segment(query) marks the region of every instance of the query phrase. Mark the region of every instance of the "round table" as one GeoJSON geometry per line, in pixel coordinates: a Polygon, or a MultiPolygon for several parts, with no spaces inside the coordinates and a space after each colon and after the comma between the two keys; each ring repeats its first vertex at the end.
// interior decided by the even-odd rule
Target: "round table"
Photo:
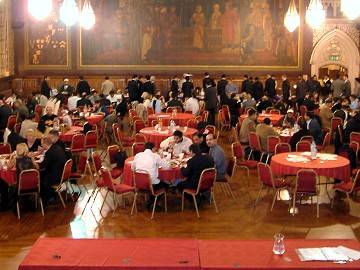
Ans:
{"type": "Polygon", "coordinates": [[[61,132],[60,135],[60,140],[62,140],[64,142],[71,142],[74,135],[79,134],[83,129],[83,127],[76,126],[72,126],[69,130],[65,132],[61,132]]]}
{"type": "Polygon", "coordinates": [[[158,120],[160,119],[165,122],[164,125],[168,125],[170,119],[174,119],[177,125],[184,126],[186,126],[189,119],[195,119],[195,115],[187,113],[177,113],[174,115],[170,113],[160,113],[158,114],[150,114],[148,117],[148,121],[151,125],[152,120],[158,120]]]}
{"type": "MultiPolygon", "coordinates": [[[[177,179],[182,179],[183,177],[181,174],[180,167],[174,167],[176,168],[164,169],[159,169],[159,178],[161,181],[168,182],[173,182],[177,179]]],[[[132,173],[131,164],[132,164],[134,157],[130,157],[125,160],[125,161],[122,178],[122,183],[133,186],[132,173]]]]}
{"type": "MultiPolygon", "coordinates": [[[[148,141],[153,143],[158,147],[159,147],[162,141],[173,135],[173,131],[171,133],[168,127],[164,127],[160,130],[162,131],[158,131],[153,127],[148,127],[140,130],[140,133],[144,134],[147,140],[148,141]]],[[[191,138],[193,134],[194,134],[198,131],[197,130],[192,128],[182,128],[180,127],[175,129],[183,132],[184,136],[191,138]]]]}
{"type": "Polygon", "coordinates": [[[320,176],[322,176],[341,180],[345,182],[351,181],[350,180],[351,171],[350,166],[350,161],[343,157],[337,155],[336,160],[329,160],[323,161],[318,158],[314,160],[308,157],[309,161],[305,163],[303,162],[292,162],[287,160],[288,155],[302,155],[302,152],[292,152],[290,153],[283,153],[272,156],[271,163],[271,167],[273,174],[277,176],[296,175],[297,171],[301,169],[312,169],[320,176]]]}
{"type": "Polygon", "coordinates": [[[9,186],[14,185],[17,183],[17,178],[16,169],[15,167],[11,169],[7,169],[1,168],[0,171],[0,179],[1,179],[6,182],[9,186]]]}
{"type": "Polygon", "coordinates": [[[90,114],[92,115],[88,116],[85,118],[87,122],[91,125],[95,125],[99,123],[104,119],[104,115],[102,114],[90,114]]]}
{"type": "MultiPolygon", "coordinates": [[[[279,125],[280,125],[280,121],[283,117],[283,115],[275,114],[259,114],[257,118],[258,123],[259,122],[263,122],[265,118],[269,118],[274,126],[279,125]]],[[[247,116],[247,114],[244,114],[240,116],[241,123],[247,116]]]]}

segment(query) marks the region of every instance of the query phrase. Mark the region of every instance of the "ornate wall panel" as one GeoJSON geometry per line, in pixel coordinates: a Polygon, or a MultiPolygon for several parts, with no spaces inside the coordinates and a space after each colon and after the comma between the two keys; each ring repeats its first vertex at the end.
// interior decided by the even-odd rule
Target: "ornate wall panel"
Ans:
{"type": "Polygon", "coordinates": [[[12,75],[14,71],[14,58],[13,51],[14,53],[13,44],[13,33],[11,27],[11,0],[4,0],[0,2],[0,77],[4,77],[12,75]]]}

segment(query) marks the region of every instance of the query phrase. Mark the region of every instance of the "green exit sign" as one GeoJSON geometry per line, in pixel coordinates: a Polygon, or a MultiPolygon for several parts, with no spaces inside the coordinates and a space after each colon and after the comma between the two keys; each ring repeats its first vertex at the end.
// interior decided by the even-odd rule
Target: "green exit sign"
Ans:
{"type": "Polygon", "coordinates": [[[329,58],[330,61],[339,61],[340,60],[340,56],[338,55],[330,55],[329,58]]]}

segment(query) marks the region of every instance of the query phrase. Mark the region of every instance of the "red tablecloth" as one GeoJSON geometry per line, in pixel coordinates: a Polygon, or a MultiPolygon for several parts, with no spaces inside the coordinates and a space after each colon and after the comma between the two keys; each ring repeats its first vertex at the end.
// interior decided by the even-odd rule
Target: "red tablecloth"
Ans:
{"type": "Polygon", "coordinates": [[[161,113],[157,114],[152,114],[148,116],[148,121],[151,125],[152,120],[156,120],[160,119],[169,121],[171,117],[173,119],[177,122],[178,125],[182,126],[186,126],[188,121],[188,120],[196,118],[195,117],[195,115],[187,113],[178,113],[175,115],[170,114],[172,113],[161,113]]]}
{"type": "MultiPolygon", "coordinates": [[[[183,178],[179,167],[175,167],[177,168],[166,169],[168,170],[163,169],[159,169],[159,178],[161,181],[168,182],[173,182],[174,180],[183,178]]],[[[122,182],[126,184],[131,185],[133,184],[132,177],[132,173],[131,164],[134,158],[135,157],[130,157],[125,161],[122,178],[122,182]]]]}
{"type": "MultiPolygon", "coordinates": [[[[146,127],[148,128],[141,129],[140,132],[146,136],[147,140],[153,143],[158,147],[159,147],[162,141],[173,135],[168,128],[169,127],[165,127],[159,132],[160,131],[155,131],[154,127],[146,127]]],[[[184,128],[180,128],[179,130],[182,131],[185,136],[190,138],[191,140],[192,135],[197,132],[197,130],[192,128],[187,128],[185,132],[184,128]]]]}
{"type": "Polygon", "coordinates": [[[104,115],[102,114],[91,114],[90,116],[86,117],[86,121],[91,125],[95,125],[102,121],[104,119],[104,115]]]}
{"type": "Polygon", "coordinates": [[[295,250],[299,248],[326,247],[336,247],[340,245],[360,250],[360,245],[358,241],[354,240],[301,240],[285,239],[285,245],[286,251],[284,255],[280,256],[272,254],[273,241],[264,241],[260,240],[250,241],[231,241],[219,240],[199,241],[199,249],[201,268],[205,270],[242,269],[259,269],[263,270],[270,269],[287,269],[291,270],[314,269],[330,270],[331,269],[360,269],[360,261],[351,262],[346,264],[335,264],[331,262],[301,262],[298,257],[295,250]]]}
{"type": "MultiPolygon", "coordinates": [[[[279,123],[283,115],[271,114],[259,114],[257,119],[259,123],[260,122],[263,122],[265,118],[269,118],[270,119],[272,124],[274,125],[278,125],[281,123],[279,123]]],[[[244,114],[240,116],[241,123],[247,116],[247,114],[244,114]]]]}
{"type": "Polygon", "coordinates": [[[349,160],[343,157],[338,156],[336,161],[324,161],[324,163],[320,163],[321,161],[320,159],[312,160],[306,163],[300,162],[291,162],[286,160],[288,154],[294,154],[298,155],[302,153],[296,152],[291,153],[285,153],[274,155],[271,160],[271,168],[274,175],[282,176],[287,175],[296,175],[297,171],[302,168],[307,169],[311,169],[315,170],[318,175],[342,180],[345,182],[350,180],[350,164],[349,160]]]}
{"type": "Polygon", "coordinates": [[[82,127],[77,126],[73,126],[70,128],[71,129],[65,132],[62,132],[60,135],[60,139],[65,142],[70,142],[72,141],[72,137],[76,134],[80,133],[83,129],[82,127]]]}
{"type": "Polygon", "coordinates": [[[29,253],[19,267],[19,270],[62,270],[69,269],[73,270],[78,269],[86,270],[105,269],[113,270],[120,269],[154,269],[164,270],[171,269],[187,269],[196,270],[200,268],[198,249],[198,243],[196,240],[134,239],[76,239],[54,238],[39,238],[29,253]]]}
{"type": "Polygon", "coordinates": [[[6,170],[2,168],[0,170],[0,179],[1,179],[7,183],[9,185],[15,185],[17,181],[16,168],[13,168],[9,170],[8,169],[6,170]]]}

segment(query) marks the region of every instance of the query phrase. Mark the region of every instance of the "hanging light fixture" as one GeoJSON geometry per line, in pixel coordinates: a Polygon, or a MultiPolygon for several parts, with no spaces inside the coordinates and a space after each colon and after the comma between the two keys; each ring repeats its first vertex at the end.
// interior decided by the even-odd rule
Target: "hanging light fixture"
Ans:
{"type": "Polygon", "coordinates": [[[64,0],[60,8],[60,20],[66,24],[67,26],[71,26],[75,24],[77,22],[79,15],[79,10],[75,0],[64,0]]]}
{"type": "Polygon", "coordinates": [[[92,28],[95,24],[96,18],[95,19],[95,14],[90,2],[90,0],[85,0],[81,13],[80,19],[80,23],[82,27],[86,30],[88,30],[92,28]]]}
{"type": "Polygon", "coordinates": [[[342,0],[341,3],[341,10],[344,14],[347,17],[351,20],[353,20],[360,16],[360,2],[358,3],[353,3],[356,1],[352,0],[342,0]]]}
{"type": "Polygon", "coordinates": [[[286,28],[287,28],[289,32],[293,32],[299,27],[300,23],[300,17],[297,11],[296,6],[294,0],[291,0],[288,10],[284,18],[284,24],[286,28]]]}
{"type": "Polygon", "coordinates": [[[309,25],[314,29],[318,28],[324,23],[326,15],[325,12],[323,5],[322,6],[321,0],[311,0],[307,10],[306,13],[306,20],[309,25]]]}
{"type": "Polygon", "coordinates": [[[32,17],[33,17],[38,20],[42,20],[44,19],[51,13],[52,9],[52,0],[28,0],[28,10],[32,17]]]}

